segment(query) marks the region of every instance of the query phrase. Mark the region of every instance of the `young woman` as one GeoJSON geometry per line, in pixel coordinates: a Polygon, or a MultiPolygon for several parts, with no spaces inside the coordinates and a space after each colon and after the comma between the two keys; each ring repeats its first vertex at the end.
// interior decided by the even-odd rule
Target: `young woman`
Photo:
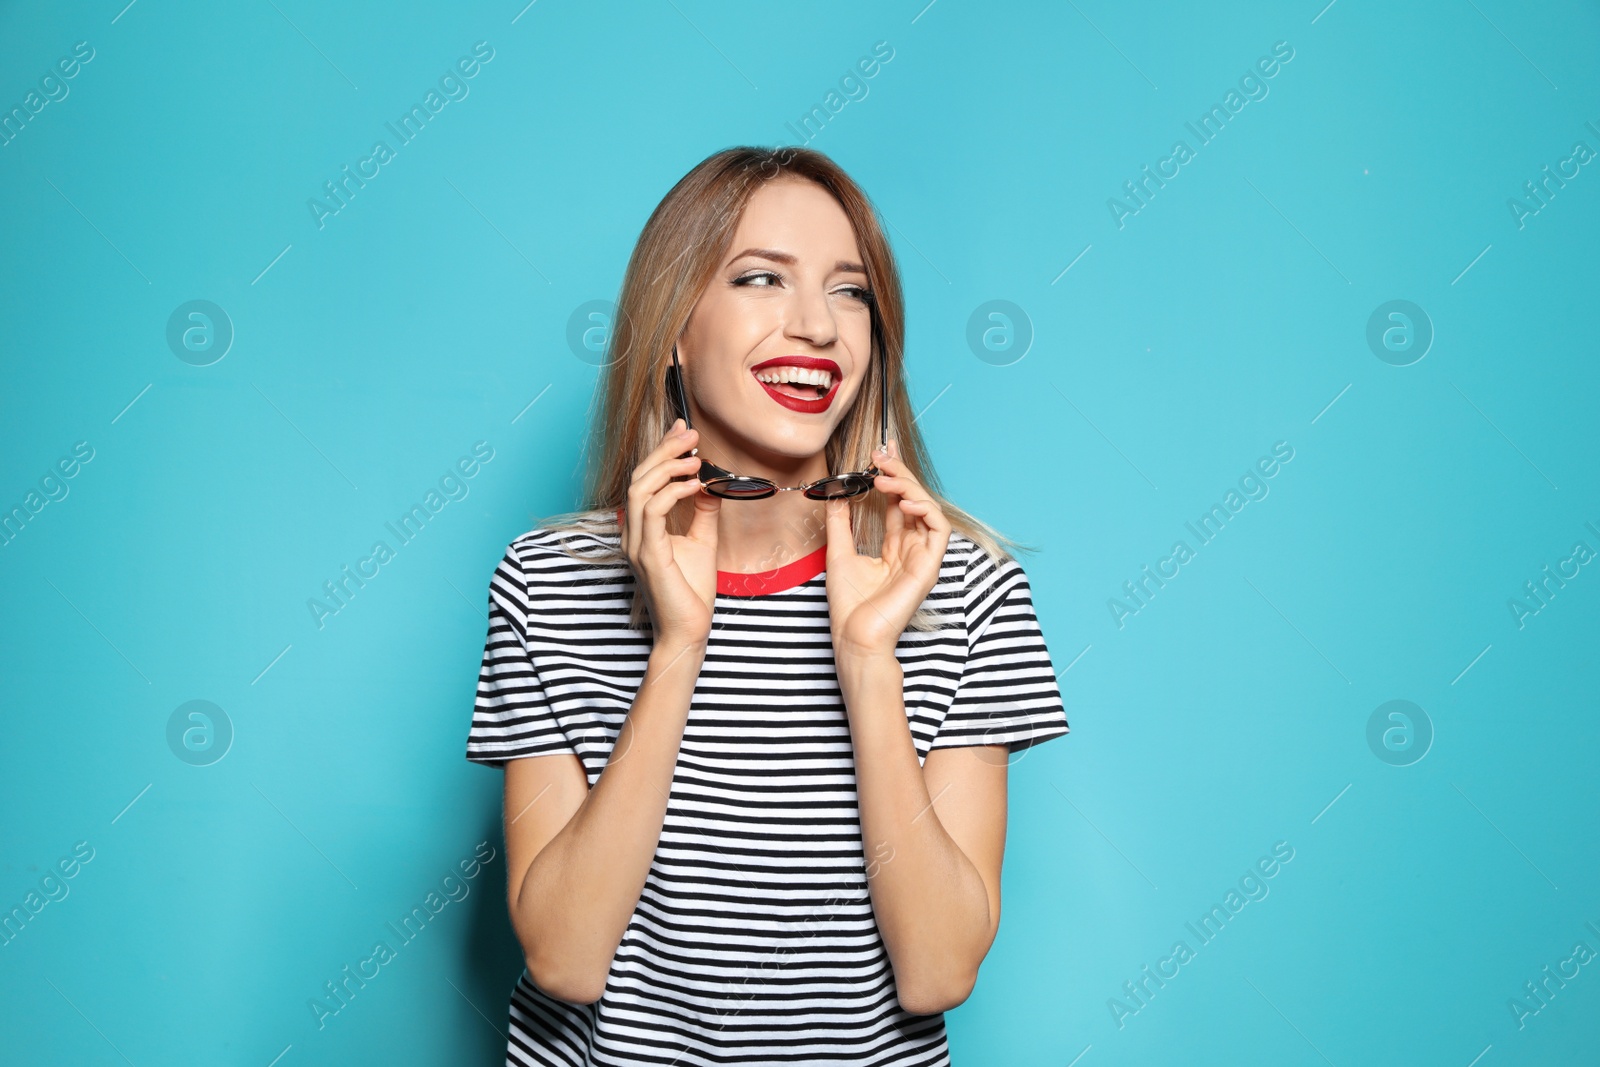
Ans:
{"type": "Polygon", "coordinates": [[[711,155],[674,186],[647,222],[626,271],[592,440],[586,510],[562,515],[513,540],[491,579],[489,627],[467,758],[503,768],[509,911],[528,964],[510,999],[510,1065],[799,1063],[929,1065],[949,1063],[942,1013],[966,1000],[998,928],[1009,755],[1069,730],[1025,574],[996,533],[942,497],[913,422],[902,357],[903,313],[898,271],[869,199],[839,167],[815,150],[736,148],[711,155]]]}

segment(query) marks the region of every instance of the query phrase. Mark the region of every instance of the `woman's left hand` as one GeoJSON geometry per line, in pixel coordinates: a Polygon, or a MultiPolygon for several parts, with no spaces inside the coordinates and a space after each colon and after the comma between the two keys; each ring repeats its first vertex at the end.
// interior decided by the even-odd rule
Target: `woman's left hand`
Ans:
{"type": "Polygon", "coordinates": [[[906,625],[936,584],[952,528],[937,503],[898,457],[896,443],[890,441],[888,455],[875,451],[870,460],[882,471],[874,485],[890,498],[885,517],[886,527],[881,557],[858,555],[850,525],[850,506],[846,498],[827,501],[826,586],[835,658],[893,656],[906,625]]]}

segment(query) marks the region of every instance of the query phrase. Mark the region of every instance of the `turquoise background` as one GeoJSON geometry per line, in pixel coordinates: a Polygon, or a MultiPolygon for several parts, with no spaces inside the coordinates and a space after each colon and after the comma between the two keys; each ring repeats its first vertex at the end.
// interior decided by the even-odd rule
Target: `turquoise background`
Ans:
{"type": "Polygon", "coordinates": [[[725,145],[800,143],[795,127],[879,41],[894,54],[808,137],[862,183],[888,220],[908,290],[910,388],[951,498],[1042,551],[1024,558],[1066,696],[1072,735],[1029,752],[1014,767],[1003,925],[971,1000],[947,1015],[955,1062],[1093,1066],[1159,1063],[1537,1065],[1591,1063],[1600,1027],[1600,964],[1561,961],[1600,948],[1600,858],[1595,841],[1600,566],[1574,563],[1535,615],[1524,585],[1600,544],[1594,321],[1600,164],[1588,162],[1520,221],[1507,202],[1582,143],[1600,151],[1600,17],[1592,4],[1469,2],[1187,5],[902,3],[760,7],[707,3],[217,4],[114,1],[0,8],[0,108],[11,110],[82,40],[94,56],[2,145],[0,509],[18,508],[79,441],[94,452],[0,551],[6,605],[0,909],[19,907],[80,841],[93,853],[0,951],[7,1061],[84,1064],[500,1063],[507,993],[521,964],[504,916],[498,775],[463,759],[492,569],[509,540],[573,501],[597,357],[567,339],[575,311],[613,297],[644,218],[684,171],[725,145]],[[308,205],[479,41],[494,50],[465,88],[320,228],[308,205]],[[322,1029],[307,1004],[483,843],[497,856],[322,1029]],[[307,605],[481,441],[494,451],[430,523],[319,629],[307,605]],[[1279,42],[1294,51],[1208,145],[1186,130],[1279,42]],[[1294,453],[1208,544],[1186,530],[1280,442],[1294,453]],[[1293,854],[1208,944],[1187,929],[1281,841],[1293,854]],[[219,305],[235,333],[225,355],[168,345],[168,319],[194,299],[219,305]],[[1368,345],[1372,314],[1394,299],[1416,304],[1434,334],[1427,352],[1368,345]],[[1108,203],[1182,137],[1195,155],[1119,226],[1108,203]],[[1122,590],[1184,539],[1194,556],[1138,606],[1122,590]],[[1124,991],[1182,940],[1193,956],[1140,1001],[1124,991]],[[213,731],[169,742],[169,720],[194,699],[214,703],[213,731]],[[1368,740],[1374,712],[1395,699],[1416,706],[1387,736],[1368,740]]]}

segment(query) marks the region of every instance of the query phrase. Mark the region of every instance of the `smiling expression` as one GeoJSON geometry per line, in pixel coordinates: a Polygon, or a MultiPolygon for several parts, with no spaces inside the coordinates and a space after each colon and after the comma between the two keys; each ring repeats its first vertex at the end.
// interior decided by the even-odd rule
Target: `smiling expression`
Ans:
{"type": "Polygon", "coordinates": [[[696,303],[678,346],[702,455],[721,466],[749,475],[806,480],[826,476],[824,446],[859,394],[870,363],[870,310],[865,298],[868,282],[854,232],[845,212],[825,189],[805,179],[781,178],[764,184],[749,198],[725,257],[696,303]]]}

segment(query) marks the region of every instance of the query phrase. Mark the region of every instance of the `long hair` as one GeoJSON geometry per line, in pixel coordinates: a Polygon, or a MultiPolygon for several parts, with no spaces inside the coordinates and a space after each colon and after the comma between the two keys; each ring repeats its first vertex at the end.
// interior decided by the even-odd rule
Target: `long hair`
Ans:
{"type": "MultiPolygon", "coordinates": [[[[833,195],[852,225],[874,295],[888,375],[885,383],[874,352],[866,384],[824,448],[829,472],[865,469],[877,441],[881,390],[888,388],[889,438],[897,443],[900,458],[935,499],[953,528],[999,560],[1033,548],[1010,539],[946,499],[915,423],[904,372],[904,305],[898,267],[873,205],[856,183],[826,155],[808,148],[738,146],[714,153],[690,170],[659,203],[644,226],[626,269],[589,429],[583,507],[546,518],[539,527],[558,533],[617,535],[616,510],[624,506],[633,471],[660,440],[677,416],[663,384],[673,348],[698,300],[727,253],[746,204],[762,184],[783,177],[811,180],[833,195]]],[[[858,552],[881,555],[888,498],[875,490],[850,499],[851,523],[858,552]]],[[[692,511],[687,498],[666,517],[669,533],[683,534],[692,511]]],[[[580,558],[603,563],[628,563],[620,546],[613,552],[583,551],[580,558]]],[[[940,621],[924,608],[908,623],[908,629],[936,629],[940,621]]],[[[772,570],[793,561],[792,549],[779,545],[766,560],[772,570]]],[[[635,628],[647,623],[642,598],[635,596],[631,620],[635,628]]]]}

